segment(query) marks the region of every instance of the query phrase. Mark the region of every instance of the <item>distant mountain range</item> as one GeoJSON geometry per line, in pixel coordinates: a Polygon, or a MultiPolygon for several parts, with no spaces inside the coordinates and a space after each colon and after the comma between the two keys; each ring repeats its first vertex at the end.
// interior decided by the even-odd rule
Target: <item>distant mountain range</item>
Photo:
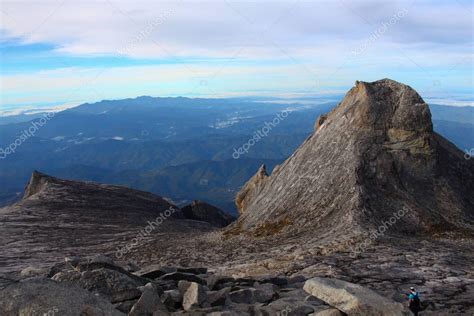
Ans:
{"type": "MultiPolygon", "coordinates": [[[[35,169],[63,178],[120,184],[153,192],[170,198],[180,205],[195,199],[204,200],[234,214],[236,210],[233,201],[235,194],[247,179],[251,177],[262,163],[267,164],[269,171],[277,164],[287,158],[312,131],[315,119],[333,108],[337,103],[326,99],[310,99],[300,103],[278,100],[236,98],[232,99],[201,99],[137,97],[139,98],[85,104],[58,113],[43,126],[35,130],[34,136],[23,140],[19,145],[11,145],[44,114],[32,116],[4,117],[0,118],[0,149],[14,148],[15,152],[0,158],[0,204],[8,204],[18,199],[28,178],[35,169]],[[234,152],[246,144],[248,150],[236,159],[234,152]],[[279,113],[287,113],[287,117],[276,119],[279,113]]],[[[434,129],[464,150],[474,148],[474,112],[472,107],[455,107],[439,105],[431,105],[434,129]]]]}

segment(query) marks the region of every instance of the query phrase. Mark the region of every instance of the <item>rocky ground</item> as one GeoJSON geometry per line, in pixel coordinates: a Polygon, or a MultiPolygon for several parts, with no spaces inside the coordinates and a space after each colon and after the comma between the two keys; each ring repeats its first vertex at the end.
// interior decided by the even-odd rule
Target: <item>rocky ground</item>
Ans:
{"type": "Polygon", "coordinates": [[[59,315],[126,315],[135,316],[152,315],[156,316],[173,315],[298,315],[340,316],[345,315],[409,315],[404,305],[383,297],[365,287],[332,278],[316,278],[308,280],[302,275],[291,277],[283,276],[235,277],[222,275],[201,267],[189,268],[154,265],[140,269],[130,264],[121,266],[113,262],[111,258],[101,255],[87,258],[70,257],[48,269],[25,269],[22,273],[23,280],[11,283],[5,290],[0,292],[0,312],[4,315],[42,315],[46,314],[59,315]]]}
{"type": "Polygon", "coordinates": [[[153,262],[160,265],[207,266],[210,270],[220,274],[242,277],[269,275],[283,275],[289,277],[301,275],[306,278],[319,277],[331,277],[359,284],[374,290],[384,296],[399,302],[406,302],[404,295],[412,285],[420,290],[425,308],[425,314],[460,314],[469,315],[474,313],[474,270],[473,239],[443,237],[436,239],[419,237],[381,237],[355,256],[350,250],[354,245],[331,249],[321,245],[317,239],[309,240],[266,238],[247,240],[243,237],[226,238],[221,232],[215,231],[206,234],[184,237],[177,234],[159,241],[150,241],[143,247],[135,249],[127,258],[139,265],[146,265],[153,262]]]}

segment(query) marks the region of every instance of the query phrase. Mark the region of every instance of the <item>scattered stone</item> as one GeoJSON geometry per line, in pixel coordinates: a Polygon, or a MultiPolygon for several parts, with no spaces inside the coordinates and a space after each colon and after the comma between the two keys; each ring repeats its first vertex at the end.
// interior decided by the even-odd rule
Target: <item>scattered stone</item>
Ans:
{"type": "Polygon", "coordinates": [[[207,298],[206,292],[201,284],[195,282],[191,282],[187,288],[183,295],[183,308],[187,311],[191,309],[191,308],[203,306],[204,302],[206,302],[207,298]]]}
{"type": "Polygon", "coordinates": [[[179,290],[175,289],[171,290],[164,291],[163,295],[161,295],[161,301],[169,308],[174,310],[179,309],[182,305],[183,300],[183,296],[179,290]]]}
{"type": "Polygon", "coordinates": [[[183,280],[182,280],[178,282],[178,288],[181,294],[184,295],[184,294],[187,290],[191,284],[191,282],[183,280]]]}
{"type": "Polygon", "coordinates": [[[137,316],[150,315],[158,311],[164,312],[168,312],[165,306],[161,301],[155,286],[149,283],[145,286],[145,289],[142,294],[140,298],[132,308],[128,316],[137,316]]]}
{"type": "Polygon", "coordinates": [[[230,288],[225,288],[220,290],[207,292],[208,302],[209,302],[211,306],[223,306],[228,305],[229,301],[229,296],[230,288]]]}

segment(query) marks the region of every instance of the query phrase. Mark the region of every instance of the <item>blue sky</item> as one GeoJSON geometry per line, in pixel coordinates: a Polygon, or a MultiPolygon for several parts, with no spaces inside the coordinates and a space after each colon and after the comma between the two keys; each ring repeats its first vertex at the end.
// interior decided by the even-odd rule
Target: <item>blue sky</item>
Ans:
{"type": "Polygon", "coordinates": [[[21,0],[7,1],[1,3],[0,55],[1,79],[0,113],[13,113],[27,109],[68,107],[82,103],[147,95],[156,96],[192,96],[219,97],[257,95],[291,98],[337,94],[344,92],[357,80],[371,81],[387,77],[412,85],[427,101],[455,105],[473,105],[473,1],[431,1],[411,0],[389,1],[349,0],[329,1],[241,1],[227,0],[203,1],[157,1],[89,0],[85,1],[59,0],[35,1],[21,0]]]}

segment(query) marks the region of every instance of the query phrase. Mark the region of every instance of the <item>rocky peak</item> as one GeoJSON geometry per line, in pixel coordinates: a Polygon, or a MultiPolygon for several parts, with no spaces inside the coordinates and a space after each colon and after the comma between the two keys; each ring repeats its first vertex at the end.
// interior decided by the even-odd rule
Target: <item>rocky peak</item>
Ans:
{"type": "Polygon", "coordinates": [[[245,212],[248,202],[254,198],[260,191],[268,175],[266,171],[266,165],[262,164],[255,175],[249,180],[239,192],[236,197],[236,205],[239,212],[241,215],[245,212]]]}
{"type": "Polygon", "coordinates": [[[472,232],[474,201],[471,193],[474,189],[474,163],[462,158],[462,152],[433,130],[429,108],[415,90],[408,86],[389,79],[384,79],[370,83],[358,81],[337,107],[316,121],[315,130],[295,152],[269,176],[261,170],[255,174],[235,197],[241,215],[238,221],[228,229],[234,232],[241,231],[259,236],[286,233],[291,234],[309,232],[321,239],[338,240],[341,234],[360,234],[377,228],[382,222],[392,218],[393,214],[403,210],[404,214],[391,229],[391,233],[430,233],[458,229],[459,220],[470,222],[468,230],[472,232]]]}
{"type": "Polygon", "coordinates": [[[23,198],[25,199],[30,197],[44,189],[45,186],[49,183],[54,180],[53,178],[36,170],[34,170],[26,187],[25,190],[23,198]]]}

